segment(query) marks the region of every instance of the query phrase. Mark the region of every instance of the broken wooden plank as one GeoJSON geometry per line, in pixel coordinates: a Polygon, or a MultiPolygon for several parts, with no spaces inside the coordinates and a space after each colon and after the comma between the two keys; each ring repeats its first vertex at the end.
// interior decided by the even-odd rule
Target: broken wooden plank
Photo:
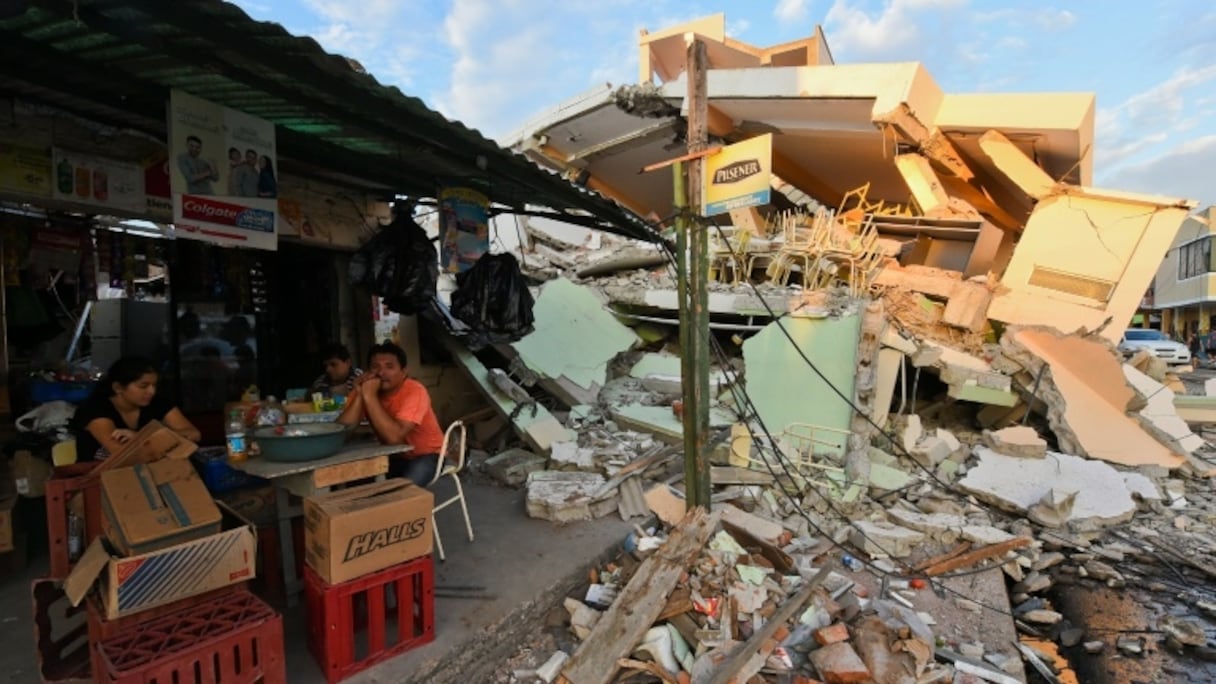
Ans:
{"type": "Polygon", "coordinates": [[[676,454],[675,448],[665,445],[658,445],[641,457],[629,463],[616,472],[616,474],[590,496],[594,500],[599,500],[608,496],[624,481],[633,475],[638,474],[653,466],[670,461],[676,454]]]}
{"type": "Polygon", "coordinates": [[[783,574],[791,574],[795,572],[795,567],[793,559],[775,544],[759,538],[752,534],[747,530],[723,519],[723,527],[740,545],[749,550],[756,548],[760,550],[760,555],[770,562],[777,571],[783,574]]]}
{"type": "Polygon", "coordinates": [[[918,572],[922,571],[926,568],[951,560],[970,550],[972,545],[968,540],[960,543],[952,550],[943,554],[931,557],[911,567],[912,572],[918,572]]]}
{"type": "Polygon", "coordinates": [[[694,607],[691,596],[691,589],[687,587],[682,587],[674,590],[668,599],[662,611],[655,620],[660,622],[692,611],[694,607]]]}
{"type": "Polygon", "coordinates": [[[947,561],[925,568],[924,572],[926,576],[932,577],[963,568],[972,566],[982,561],[1002,556],[1008,551],[1018,549],[1030,545],[1032,540],[1025,537],[1018,537],[1007,541],[982,547],[947,561]]]}
{"type": "Polygon", "coordinates": [[[810,599],[816,588],[825,581],[831,572],[830,568],[825,566],[791,598],[785,602],[761,628],[755,631],[751,637],[741,646],[715,672],[709,684],[728,684],[740,671],[767,640],[782,626],[810,599]]]}
{"type": "Polygon", "coordinates": [[[650,661],[641,661],[628,658],[622,658],[618,660],[618,665],[623,669],[646,673],[658,678],[666,684],[678,684],[678,681],[673,677],[657,663],[650,661]]]}
{"type": "Polygon", "coordinates": [[[562,673],[564,679],[575,684],[610,684],[619,668],[618,660],[629,656],[662,611],[675,585],[705,544],[718,523],[718,515],[699,507],[690,511],[655,553],[644,561],[627,585],[620,592],[610,608],[603,614],[590,634],[567,664],[562,673]]]}

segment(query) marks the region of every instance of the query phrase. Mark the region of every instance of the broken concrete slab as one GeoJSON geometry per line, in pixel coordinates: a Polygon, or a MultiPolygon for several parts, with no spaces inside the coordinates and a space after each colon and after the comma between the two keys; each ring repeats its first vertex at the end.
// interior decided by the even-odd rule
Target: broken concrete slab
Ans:
{"type": "MultiPolygon", "coordinates": [[[[671,444],[683,443],[683,424],[670,406],[650,406],[638,404],[629,404],[610,407],[610,413],[614,421],[622,428],[654,435],[658,439],[671,444]]],[[[710,428],[722,428],[732,425],[735,419],[728,411],[714,406],[710,411],[710,428]]]]}
{"type": "Polygon", "coordinates": [[[554,442],[551,449],[549,466],[549,470],[598,472],[594,449],[582,447],[575,441],[554,442]]]}
{"type": "Polygon", "coordinates": [[[495,385],[489,370],[469,349],[446,333],[441,333],[439,337],[455,362],[475,384],[481,392],[503,416],[511,419],[514,430],[530,447],[540,454],[548,454],[554,442],[574,440],[576,436],[542,406],[535,402],[520,403],[508,396],[495,385]]]}
{"type": "Polygon", "coordinates": [[[597,474],[578,472],[537,471],[529,474],[527,481],[526,509],[529,516],[561,523],[594,519],[608,515],[617,509],[618,503],[616,496],[595,502],[591,496],[605,484],[605,478],[597,474]]]}
{"type": "Polygon", "coordinates": [[[921,532],[943,543],[950,544],[956,541],[967,523],[966,519],[962,517],[944,513],[926,513],[898,508],[893,508],[887,511],[887,515],[894,523],[915,531],[921,532]]]}
{"type": "MultiPolygon", "coordinates": [[[[649,391],[665,394],[678,395],[682,392],[682,360],[678,355],[654,353],[646,353],[632,366],[629,372],[630,376],[641,381],[643,388],[649,391]]],[[[725,372],[711,368],[709,383],[711,393],[718,394],[727,385],[725,372]]]]}
{"type": "Polygon", "coordinates": [[[1036,372],[1044,362],[1050,371],[1042,373],[1037,396],[1047,404],[1047,418],[1062,450],[1069,453],[1097,458],[1124,465],[1159,465],[1172,468],[1182,465],[1184,459],[1144,429],[1139,420],[1128,415],[1127,410],[1137,395],[1125,379],[1120,360],[1113,348],[1102,339],[1064,335],[1049,329],[1010,328],[1001,339],[1002,353],[1036,372]]]}
{"type": "Polygon", "coordinates": [[[1216,423],[1216,396],[1176,395],[1173,400],[1174,407],[1179,417],[1188,423],[1216,423]]]}
{"type": "Polygon", "coordinates": [[[943,322],[951,326],[974,332],[981,332],[987,324],[987,311],[992,299],[992,292],[986,284],[965,281],[956,284],[949,297],[943,316],[943,322]]]}
{"type": "Polygon", "coordinates": [[[849,539],[851,543],[872,556],[889,556],[900,558],[910,556],[916,546],[925,540],[925,535],[921,532],[887,522],[876,522],[863,520],[852,523],[849,532],[849,539]]]}
{"type": "Polygon", "coordinates": [[[1028,458],[1043,458],[1047,452],[1047,442],[1036,433],[1035,429],[1028,426],[1013,426],[994,431],[985,430],[982,434],[983,443],[995,451],[1003,454],[1028,458]]]}
{"type": "Polygon", "coordinates": [[[1063,483],[1078,490],[1072,509],[1064,522],[1083,531],[1130,520],[1138,508],[1121,473],[1108,464],[1050,451],[1044,459],[1028,459],[1000,454],[985,447],[978,447],[974,450],[980,461],[957,483],[961,489],[983,501],[1002,509],[1024,514],[1054,488],[1063,483]]]}
{"type": "MultiPolygon", "coordinates": [[[[743,343],[747,389],[763,422],[775,436],[792,425],[806,424],[848,432],[853,414],[847,402],[827,400],[836,394],[803,359],[804,354],[845,397],[854,397],[861,317],[855,311],[838,316],[818,319],[790,318],[768,325],[743,343]],[[786,332],[798,344],[796,349],[786,337],[786,332]]],[[[830,447],[824,450],[838,454],[843,451],[830,447]]]]}
{"type": "Polygon", "coordinates": [[[485,472],[501,483],[511,487],[519,487],[525,484],[530,473],[545,469],[547,459],[528,450],[516,448],[505,451],[490,458],[484,464],[485,472]]]}
{"type": "Polygon", "coordinates": [[[1078,492],[1076,489],[1068,489],[1060,487],[1052,487],[1042,498],[1028,509],[1028,518],[1032,521],[1046,527],[1063,527],[1071,516],[1078,492]]]}
{"type": "Polygon", "coordinates": [[[630,348],[638,341],[636,335],[604,308],[604,304],[591,289],[576,284],[563,278],[545,283],[536,301],[534,309],[534,331],[511,346],[527,368],[538,374],[548,389],[568,404],[594,404],[600,389],[607,380],[607,365],[617,354],[630,348]]]}
{"type": "Polygon", "coordinates": [[[1176,396],[1175,392],[1128,364],[1123,364],[1123,372],[1128,382],[1146,401],[1147,405],[1138,413],[1185,453],[1190,454],[1204,446],[1206,442],[1203,438],[1193,433],[1187,424],[1179,415],[1175,405],[1176,396]]]}

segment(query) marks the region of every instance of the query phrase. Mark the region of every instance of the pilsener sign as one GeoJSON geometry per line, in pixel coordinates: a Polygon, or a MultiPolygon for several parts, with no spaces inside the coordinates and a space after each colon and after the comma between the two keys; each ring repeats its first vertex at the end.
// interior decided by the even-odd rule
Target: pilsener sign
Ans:
{"type": "Polygon", "coordinates": [[[720,152],[705,159],[702,194],[703,201],[702,214],[708,216],[726,213],[734,209],[763,205],[770,201],[771,179],[772,134],[765,134],[723,148],[720,152]]]}

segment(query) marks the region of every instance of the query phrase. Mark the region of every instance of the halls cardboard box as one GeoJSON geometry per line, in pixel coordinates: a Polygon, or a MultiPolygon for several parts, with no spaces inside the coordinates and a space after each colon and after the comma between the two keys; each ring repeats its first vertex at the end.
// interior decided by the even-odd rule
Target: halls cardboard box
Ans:
{"type": "Polygon", "coordinates": [[[429,491],[402,479],[366,485],[306,498],[304,502],[306,561],[328,584],[338,584],[430,553],[433,545],[431,518],[434,495],[429,491]]]}
{"type": "Polygon", "coordinates": [[[221,527],[221,513],[189,460],[164,459],[102,472],[100,485],[106,533],[114,547],[121,553],[128,556],[144,554],[218,533],[221,527]]]}
{"type": "Polygon", "coordinates": [[[97,585],[106,620],[123,617],[254,578],[257,554],[257,538],[255,528],[228,509],[223,509],[223,530],[217,534],[138,556],[122,557],[111,552],[104,538],[94,540],[63,583],[63,588],[73,605],[79,605],[92,587],[97,585]]]}

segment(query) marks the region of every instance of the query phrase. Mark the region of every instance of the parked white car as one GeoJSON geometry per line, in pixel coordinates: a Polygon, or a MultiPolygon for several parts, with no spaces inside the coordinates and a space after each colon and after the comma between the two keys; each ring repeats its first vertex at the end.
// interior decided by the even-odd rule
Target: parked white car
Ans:
{"type": "Polygon", "coordinates": [[[1130,356],[1143,349],[1151,351],[1154,355],[1170,364],[1186,364],[1191,362],[1191,355],[1187,346],[1171,339],[1159,330],[1149,329],[1138,329],[1132,328],[1125,332],[1118,348],[1125,356],[1130,356]]]}

